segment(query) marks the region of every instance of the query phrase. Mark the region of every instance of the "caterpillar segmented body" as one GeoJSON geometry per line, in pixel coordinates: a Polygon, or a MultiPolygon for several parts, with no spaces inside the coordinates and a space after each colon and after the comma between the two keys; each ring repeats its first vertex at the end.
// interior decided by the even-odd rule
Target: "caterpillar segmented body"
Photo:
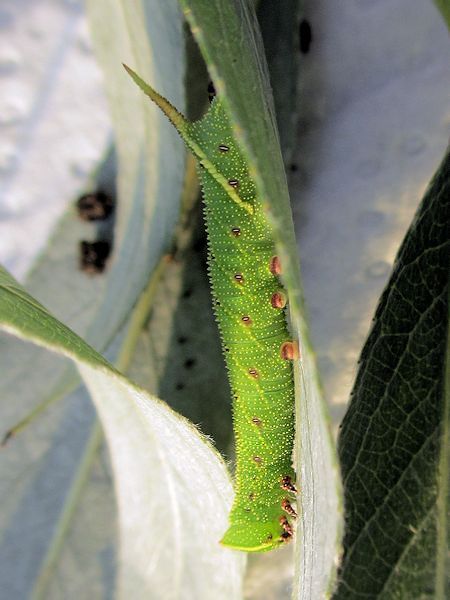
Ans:
{"type": "Polygon", "coordinates": [[[191,124],[168,102],[126,67],[134,81],[165,113],[199,162],[199,175],[203,191],[205,219],[208,237],[208,265],[214,308],[220,331],[234,401],[233,406],[237,461],[235,482],[236,496],[230,515],[230,525],[220,543],[235,549],[251,552],[266,551],[284,544],[292,538],[296,487],[292,463],[292,452],[294,436],[294,390],[292,361],[298,356],[297,345],[290,339],[285,314],[286,296],[280,285],[281,264],[276,254],[273,234],[245,160],[234,138],[229,119],[219,97],[212,98],[209,110],[200,121],[191,124]]]}

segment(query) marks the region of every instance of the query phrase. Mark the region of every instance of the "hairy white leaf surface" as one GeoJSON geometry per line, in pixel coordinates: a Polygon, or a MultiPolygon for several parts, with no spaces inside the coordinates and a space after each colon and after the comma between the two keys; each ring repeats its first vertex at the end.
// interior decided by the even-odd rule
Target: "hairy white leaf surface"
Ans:
{"type": "MultiPolygon", "coordinates": [[[[193,425],[170,409],[166,404],[134,385],[117,371],[100,355],[68,328],[58,321],[5,271],[0,268],[0,328],[22,339],[30,341],[72,359],[77,366],[90,392],[105,430],[112,459],[119,512],[120,541],[118,595],[123,599],[160,597],[163,589],[165,598],[172,600],[193,600],[214,598],[218,600],[238,600],[241,596],[242,570],[246,560],[242,554],[221,547],[219,541],[225,529],[232,498],[232,488],[226,466],[219,455],[193,425]]],[[[43,587],[35,592],[35,598],[46,598],[43,587]]]]}

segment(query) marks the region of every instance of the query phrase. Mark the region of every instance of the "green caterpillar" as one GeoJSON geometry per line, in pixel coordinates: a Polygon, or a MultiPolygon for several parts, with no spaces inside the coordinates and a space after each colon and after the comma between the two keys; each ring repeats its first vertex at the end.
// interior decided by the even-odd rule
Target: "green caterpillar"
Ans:
{"type": "Polygon", "coordinates": [[[285,312],[286,298],[278,278],[281,268],[275,249],[272,232],[244,158],[234,139],[229,119],[219,98],[213,98],[209,110],[201,120],[194,123],[187,121],[170,103],[151,88],[135,73],[125,66],[134,81],[159,107],[173,124],[189,149],[197,157],[204,200],[204,213],[208,237],[208,261],[214,309],[219,326],[234,401],[233,406],[237,461],[236,474],[236,496],[230,515],[230,526],[220,543],[226,546],[249,552],[259,552],[273,549],[290,540],[293,535],[292,520],[297,516],[292,505],[296,491],[292,466],[292,454],[294,435],[294,392],[292,360],[298,357],[297,344],[290,341],[285,312]]]}

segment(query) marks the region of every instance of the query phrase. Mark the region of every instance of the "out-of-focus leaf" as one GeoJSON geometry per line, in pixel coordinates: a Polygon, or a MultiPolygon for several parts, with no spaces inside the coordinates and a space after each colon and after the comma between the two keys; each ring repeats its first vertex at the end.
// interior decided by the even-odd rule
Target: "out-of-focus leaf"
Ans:
{"type": "Polygon", "coordinates": [[[294,547],[287,545],[283,548],[279,549],[276,553],[255,555],[250,555],[248,559],[248,567],[245,581],[244,594],[245,600],[289,600],[292,596],[292,590],[294,578],[294,547]]]}
{"type": "Polygon", "coordinates": [[[449,95],[448,72],[449,39],[448,30],[432,2],[419,0],[397,0],[393,2],[373,2],[366,0],[344,3],[325,3],[302,1],[304,18],[310,25],[313,34],[309,52],[300,57],[299,96],[300,122],[297,147],[293,160],[299,169],[290,176],[290,190],[311,334],[335,428],[343,417],[356,372],[355,364],[365,339],[377,301],[387,281],[396,253],[415,212],[417,198],[421,197],[448,144],[449,95]]]}
{"type": "Polygon", "coordinates": [[[150,317],[137,343],[128,374],[134,381],[165,399],[170,406],[199,426],[203,433],[213,438],[216,446],[222,453],[229,454],[232,434],[231,397],[216,323],[212,312],[211,297],[206,268],[206,240],[202,216],[197,208],[184,225],[183,231],[177,235],[177,249],[175,255],[169,259],[159,280],[152,306],[150,317]]]}
{"type": "Polygon", "coordinates": [[[108,141],[111,125],[101,79],[101,74],[92,52],[82,3],[77,1],[63,2],[18,0],[0,3],[1,53],[0,67],[1,77],[0,111],[1,117],[0,166],[0,262],[22,281],[38,253],[42,251],[55,224],[69,204],[84,188],[92,171],[101,160],[108,141]]]}
{"type": "MultiPolygon", "coordinates": [[[[104,273],[92,277],[79,270],[79,240],[94,240],[105,233],[104,227],[79,221],[73,209],[64,216],[28,278],[28,289],[55,314],[99,349],[108,347],[126,320],[162,253],[170,247],[174,225],[178,217],[183,175],[184,149],[166,122],[142,102],[124,77],[121,62],[139,55],[139,64],[161,82],[161,86],[174,101],[183,106],[184,37],[179,7],[175,0],[165,1],[163,11],[157,2],[145,2],[131,10],[126,3],[106,1],[94,3],[92,20],[99,28],[98,52],[109,62],[107,83],[114,121],[119,175],[117,196],[114,183],[115,167],[112,155],[105,168],[92,178],[92,187],[105,189],[117,197],[113,251],[104,273]]],[[[95,416],[85,391],[78,391],[68,398],[64,406],[55,407],[3,451],[0,465],[2,510],[0,578],[3,590],[11,590],[11,596],[26,596],[33,585],[43,574],[40,570],[54,550],[55,537],[59,536],[72,486],[76,484],[95,416]]],[[[0,349],[2,434],[44,400],[62,398],[78,385],[79,377],[76,370],[58,357],[1,334],[0,349]]],[[[98,502],[90,509],[98,528],[84,527],[85,537],[69,527],[67,540],[61,549],[61,560],[52,559],[55,572],[50,578],[45,574],[51,590],[58,590],[62,580],[68,585],[71,560],[74,579],[77,564],[84,574],[76,583],[77,597],[85,594],[91,599],[107,593],[113,565],[112,535],[114,531],[113,517],[103,519],[98,502]]],[[[104,493],[108,477],[105,469],[99,487],[92,476],[78,500],[86,506],[84,496],[95,498],[95,489],[104,493]]],[[[47,149],[40,154],[45,161],[47,149]]]]}
{"type": "Polygon", "coordinates": [[[271,85],[273,92],[276,117],[284,163],[287,167],[290,163],[296,139],[296,127],[298,116],[297,85],[299,58],[298,46],[299,0],[262,0],[258,5],[257,15],[267,59],[271,85]]]}
{"type": "Polygon", "coordinates": [[[297,255],[285,177],[263,49],[254,13],[248,2],[213,0],[207,3],[196,0],[182,0],[181,3],[216,87],[231,115],[235,132],[255,174],[255,181],[274,227],[277,245],[283,266],[283,279],[288,290],[293,328],[298,332],[303,360],[296,374],[298,393],[296,462],[301,490],[299,501],[300,517],[297,532],[297,568],[295,597],[302,598],[319,597],[330,587],[335,570],[336,555],[339,551],[340,526],[339,471],[329,430],[305,323],[303,318],[297,255]]]}
{"type": "MultiPolygon", "coordinates": [[[[28,430],[10,441],[0,454],[0,496],[3,508],[0,523],[0,579],[2,589],[12,597],[27,597],[34,581],[42,576],[44,565],[60,532],[60,526],[71,491],[77,480],[95,417],[91,402],[84,390],[72,391],[80,384],[77,370],[55,354],[43,352],[34,346],[0,333],[0,368],[2,375],[0,382],[2,435],[44,400],[57,400],[67,395],[65,403],[47,410],[44,418],[35,420],[28,430]]],[[[30,286],[42,302],[51,304],[58,316],[65,316],[75,329],[84,332],[97,308],[104,291],[106,279],[103,275],[92,278],[78,269],[78,250],[80,239],[92,239],[96,234],[96,225],[82,223],[71,208],[60,222],[47,247],[28,279],[30,286]]],[[[108,572],[105,556],[113,555],[114,530],[113,491],[110,485],[109,500],[99,511],[99,503],[92,504],[90,512],[97,526],[86,529],[91,536],[83,535],[79,538],[83,543],[74,543],[78,533],[71,529],[64,559],[51,561],[58,564],[53,575],[59,591],[63,576],[65,586],[70,587],[68,572],[75,562],[85,575],[77,580],[77,593],[81,598],[83,587],[96,597],[94,591],[101,587],[105,593],[113,580],[101,576],[103,565],[108,572]]],[[[111,177],[111,155],[95,178],[97,185],[106,190],[111,177]]],[[[108,473],[91,480],[91,494],[105,494],[109,479],[108,473]]],[[[53,582],[46,567],[46,580],[53,582]]]]}
{"type": "MultiPolygon", "coordinates": [[[[115,138],[119,171],[113,254],[104,275],[91,279],[78,270],[78,244],[81,239],[96,239],[98,227],[79,222],[72,211],[63,220],[45,252],[37,263],[28,279],[29,289],[54,312],[99,349],[106,348],[125,321],[163,251],[169,249],[179,209],[183,172],[184,150],[170,127],[157,113],[150,110],[130,87],[121,67],[121,61],[136,56],[144,71],[151,71],[157,80],[163,71],[165,92],[183,107],[184,95],[182,81],[184,49],[184,39],[178,6],[175,0],[166,3],[157,20],[153,19],[151,1],[131,10],[117,0],[92,3],[92,21],[99,53],[106,64],[106,80],[116,134],[115,138]]],[[[33,385],[33,401],[36,405],[42,397],[62,388],[70,381],[55,360],[52,371],[44,380],[45,391],[39,390],[39,384],[33,385]]],[[[110,160],[95,181],[95,185],[114,193],[114,166],[110,160]]],[[[19,352],[15,362],[26,362],[19,352]]]]}
{"type": "Polygon", "coordinates": [[[119,250],[114,258],[104,298],[96,317],[86,334],[86,339],[100,348],[104,347],[105,340],[109,342],[123,323],[140,293],[145,286],[163,251],[169,248],[179,211],[185,153],[176,134],[164,118],[155,111],[130,84],[120,63],[129,62],[137,66],[140,72],[153,81],[172,102],[184,108],[183,72],[184,68],[184,40],[181,17],[176,0],[170,0],[161,4],[158,0],[142,1],[131,4],[123,0],[90,0],[87,4],[96,53],[105,75],[105,83],[113,117],[118,165],[117,189],[119,198],[115,242],[119,250]]]}
{"type": "MultiPolygon", "coordinates": [[[[155,397],[149,395],[118,373],[106,360],[69,329],[53,317],[5,271],[0,269],[0,327],[10,333],[45,347],[70,358],[75,362],[91,394],[104,427],[112,459],[119,509],[119,519],[121,540],[119,590],[120,598],[141,598],[163,593],[166,598],[210,598],[211,589],[217,599],[238,599],[241,595],[241,575],[244,559],[241,555],[221,547],[218,541],[225,527],[232,493],[226,467],[220,457],[194,427],[155,397]]],[[[35,590],[36,597],[45,597],[40,590],[35,590]]]]}
{"type": "Polygon", "coordinates": [[[448,525],[449,379],[449,297],[450,243],[449,239],[450,207],[450,152],[448,152],[425,196],[397,256],[393,272],[376,312],[372,330],[364,348],[349,410],[343,422],[339,445],[345,490],[346,521],[345,552],[335,598],[445,598],[448,573],[448,525]]]}
{"type": "Polygon", "coordinates": [[[435,3],[441,12],[446,23],[450,30],[450,3],[446,0],[435,0],[435,3]]]}

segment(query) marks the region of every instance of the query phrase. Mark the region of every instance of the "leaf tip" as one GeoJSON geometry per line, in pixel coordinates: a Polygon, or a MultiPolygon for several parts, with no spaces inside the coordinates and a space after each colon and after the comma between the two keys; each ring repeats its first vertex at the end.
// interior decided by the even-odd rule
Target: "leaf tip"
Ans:
{"type": "Polygon", "coordinates": [[[14,433],[13,430],[8,430],[4,435],[0,443],[0,447],[2,448],[6,447],[8,443],[13,436],[14,433]]]}
{"type": "Polygon", "coordinates": [[[122,65],[127,72],[130,76],[136,75],[136,74],[126,63],[122,62],[122,65]]]}

